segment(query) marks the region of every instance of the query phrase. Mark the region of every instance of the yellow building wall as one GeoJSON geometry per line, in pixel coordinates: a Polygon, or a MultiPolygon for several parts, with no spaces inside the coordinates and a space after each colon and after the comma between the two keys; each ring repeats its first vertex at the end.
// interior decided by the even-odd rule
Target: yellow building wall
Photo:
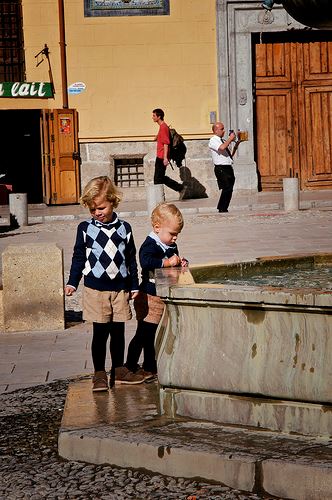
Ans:
{"type": "MultiPolygon", "coordinates": [[[[69,107],[78,109],[80,126],[79,135],[81,141],[122,141],[151,139],[157,130],[151,118],[152,110],[157,107],[164,109],[166,122],[176,127],[179,132],[188,138],[203,138],[210,135],[210,111],[217,111],[218,103],[215,0],[170,0],[170,16],[84,17],[84,0],[65,0],[65,17],[68,85],[77,82],[84,82],[87,88],[83,93],[69,96],[69,107]]],[[[21,108],[62,108],[62,98],[60,59],[58,4],[57,0],[23,0],[24,37],[26,53],[27,81],[49,81],[47,61],[36,67],[35,55],[47,44],[50,50],[50,56],[56,92],[55,98],[47,101],[25,100],[21,108]]],[[[12,107],[18,107],[17,101],[7,99],[12,107]]]]}

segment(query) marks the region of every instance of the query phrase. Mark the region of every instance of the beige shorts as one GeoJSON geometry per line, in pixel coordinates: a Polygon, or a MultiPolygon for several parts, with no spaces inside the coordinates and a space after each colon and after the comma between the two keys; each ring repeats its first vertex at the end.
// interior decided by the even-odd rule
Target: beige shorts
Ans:
{"type": "Polygon", "coordinates": [[[107,323],[112,321],[117,322],[122,322],[132,319],[132,314],[129,302],[130,293],[129,292],[123,291],[116,292],[114,291],[100,291],[85,287],[83,288],[83,319],[90,322],[107,323]]]}
{"type": "Polygon", "coordinates": [[[136,318],[139,322],[143,320],[149,323],[159,324],[161,318],[164,310],[165,305],[161,298],[157,296],[150,295],[143,292],[139,292],[138,296],[134,300],[134,306],[136,314],[136,318]]]}

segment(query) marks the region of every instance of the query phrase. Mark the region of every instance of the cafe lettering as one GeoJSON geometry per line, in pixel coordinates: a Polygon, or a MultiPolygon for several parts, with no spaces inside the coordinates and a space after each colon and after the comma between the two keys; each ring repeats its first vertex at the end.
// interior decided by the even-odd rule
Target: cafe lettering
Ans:
{"type": "Polygon", "coordinates": [[[53,98],[53,91],[51,83],[47,82],[2,82],[0,85],[0,97],[7,98],[53,98]]]}

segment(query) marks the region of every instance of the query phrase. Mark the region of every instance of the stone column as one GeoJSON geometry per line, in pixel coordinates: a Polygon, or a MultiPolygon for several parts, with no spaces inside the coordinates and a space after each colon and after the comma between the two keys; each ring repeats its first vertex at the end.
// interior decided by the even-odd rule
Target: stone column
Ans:
{"type": "Polygon", "coordinates": [[[150,215],[154,208],[160,203],[165,201],[164,186],[163,184],[148,184],[146,187],[148,215],[150,215]]]}
{"type": "Polygon", "coordinates": [[[287,212],[295,211],[299,210],[299,191],[298,178],[283,178],[283,190],[284,206],[284,210],[287,212]]]}
{"type": "Polygon", "coordinates": [[[12,219],[14,218],[19,226],[28,226],[28,210],[27,197],[27,193],[9,193],[9,208],[10,212],[11,224],[12,226],[12,219]]]}

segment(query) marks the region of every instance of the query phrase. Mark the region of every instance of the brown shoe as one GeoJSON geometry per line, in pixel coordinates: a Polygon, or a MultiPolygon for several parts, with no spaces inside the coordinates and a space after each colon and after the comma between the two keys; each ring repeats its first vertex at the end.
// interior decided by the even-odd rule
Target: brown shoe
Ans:
{"type": "Polygon", "coordinates": [[[115,383],[118,384],[139,384],[144,382],[144,378],[143,376],[136,373],[134,373],[129,370],[124,366],[120,367],[115,368],[115,383]]]}
{"type": "Polygon", "coordinates": [[[144,381],[152,379],[156,377],[157,375],[157,374],[152,372],[146,371],[142,368],[141,368],[135,372],[136,376],[138,374],[142,376],[144,379],[144,381]]]}
{"type": "Polygon", "coordinates": [[[108,391],[108,382],[107,375],[105,371],[96,371],[92,379],[93,385],[92,391],[95,392],[108,391]]]}

